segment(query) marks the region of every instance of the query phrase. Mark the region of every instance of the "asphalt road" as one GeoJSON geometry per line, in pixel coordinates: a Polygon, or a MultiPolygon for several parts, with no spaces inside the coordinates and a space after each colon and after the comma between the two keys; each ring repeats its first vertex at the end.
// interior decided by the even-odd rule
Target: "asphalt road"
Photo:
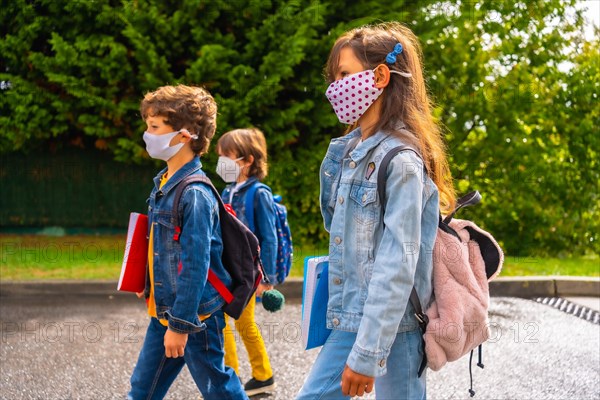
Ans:
{"type": "MultiPolygon", "coordinates": [[[[132,296],[68,296],[18,296],[2,297],[0,305],[0,399],[123,399],[128,391],[130,374],[134,367],[148,321],[143,303],[132,296]]],[[[485,369],[473,368],[475,399],[600,399],[600,326],[550,307],[527,300],[501,297],[491,299],[492,339],[483,346],[485,369]]],[[[300,338],[300,304],[291,302],[280,312],[272,314],[257,306],[258,321],[266,341],[278,388],[273,395],[254,397],[265,399],[293,399],[319,350],[303,351],[300,338]]],[[[428,371],[428,399],[467,399],[469,385],[468,356],[436,372],[428,371]]],[[[168,393],[167,399],[199,399],[199,394],[188,372],[185,368],[168,393]]],[[[243,382],[250,378],[250,369],[243,350],[239,349],[243,382]]]]}

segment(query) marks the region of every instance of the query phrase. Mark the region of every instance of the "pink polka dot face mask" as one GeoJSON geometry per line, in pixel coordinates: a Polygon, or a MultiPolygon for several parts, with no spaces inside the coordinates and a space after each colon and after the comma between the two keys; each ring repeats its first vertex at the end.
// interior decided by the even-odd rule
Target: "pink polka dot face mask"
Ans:
{"type": "Polygon", "coordinates": [[[335,112],[340,122],[346,124],[353,124],[362,116],[367,109],[383,92],[383,88],[376,88],[374,74],[373,70],[368,70],[350,75],[331,83],[326,92],[326,96],[332,105],[335,112]]]}

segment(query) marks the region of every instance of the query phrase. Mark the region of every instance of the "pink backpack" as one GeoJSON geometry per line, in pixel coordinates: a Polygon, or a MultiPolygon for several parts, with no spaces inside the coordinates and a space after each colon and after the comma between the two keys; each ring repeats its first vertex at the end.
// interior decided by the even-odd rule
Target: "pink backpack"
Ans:
{"type": "Polygon", "coordinates": [[[470,221],[453,219],[446,223],[442,221],[453,233],[440,228],[438,231],[433,253],[433,285],[434,299],[426,312],[429,321],[424,335],[428,367],[437,372],[449,361],[455,361],[471,351],[489,338],[488,310],[489,300],[489,281],[498,275],[503,261],[503,252],[492,236],[470,221]]]}
{"type": "MultiPolygon", "coordinates": [[[[489,338],[488,310],[489,302],[489,282],[499,274],[504,258],[502,250],[494,238],[471,221],[453,219],[455,213],[461,208],[479,203],[481,199],[479,192],[474,191],[458,199],[455,210],[443,220],[440,214],[433,256],[433,299],[424,314],[415,288],[411,291],[410,299],[424,336],[424,356],[418,372],[419,378],[426,366],[437,372],[449,361],[455,361],[470,352],[472,362],[473,350],[479,346],[479,367],[483,368],[481,357],[481,344],[489,338]]],[[[398,146],[390,150],[382,160],[378,174],[377,182],[380,201],[384,204],[387,165],[399,151],[409,150],[421,157],[417,151],[407,146],[398,146]]],[[[471,387],[468,392],[473,397],[471,365],[470,361],[471,387]]]]}

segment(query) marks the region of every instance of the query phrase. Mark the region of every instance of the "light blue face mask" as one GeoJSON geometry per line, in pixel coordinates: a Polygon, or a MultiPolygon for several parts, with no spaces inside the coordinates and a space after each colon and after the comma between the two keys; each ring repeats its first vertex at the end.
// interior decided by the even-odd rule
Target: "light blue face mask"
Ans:
{"type": "MultiPolygon", "coordinates": [[[[149,155],[153,158],[167,161],[175,155],[186,143],[180,143],[170,146],[170,143],[172,139],[183,131],[188,132],[185,128],[181,130],[160,135],[151,133],[146,131],[143,135],[143,139],[146,144],[146,149],[149,155]]],[[[192,135],[192,138],[197,139],[197,135],[192,135]]]]}

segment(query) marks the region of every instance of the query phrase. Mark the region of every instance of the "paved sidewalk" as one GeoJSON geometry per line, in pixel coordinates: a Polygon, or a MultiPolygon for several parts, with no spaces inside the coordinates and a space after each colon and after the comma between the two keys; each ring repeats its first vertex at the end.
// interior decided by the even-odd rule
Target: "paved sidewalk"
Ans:
{"type": "MultiPolygon", "coordinates": [[[[0,399],[123,399],[129,387],[128,380],[137,358],[147,324],[144,304],[132,295],[93,293],[32,294],[32,292],[12,295],[3,290],[0,294],[0,399]]],[[[475,399],[600,399],[600,326],[536,302],[519,298],[496,297],[491,300],[490,315],[493,336],[483,347],[485,369],[473,368],[475,399]]],[[[279,386],[273,395],[254,398],[290,400],[295,397],[319,350],[303,351],[300,340],[300,303],[292,298],[286,304],[283,312],[269,313],[257,306],[257,319],[266,342],[279,386]]],[[[469,377],[467,356],[436,373],[428,372],[428,399],[447,399],[468,398],[469,377]]],[[[184,370],[169,392],[168,399],[199,399],[198,392],[188,372],[184,370]]],[[[240,349],[242,380],[250,379],[250,373],[244,350],[240,349]]]]}

